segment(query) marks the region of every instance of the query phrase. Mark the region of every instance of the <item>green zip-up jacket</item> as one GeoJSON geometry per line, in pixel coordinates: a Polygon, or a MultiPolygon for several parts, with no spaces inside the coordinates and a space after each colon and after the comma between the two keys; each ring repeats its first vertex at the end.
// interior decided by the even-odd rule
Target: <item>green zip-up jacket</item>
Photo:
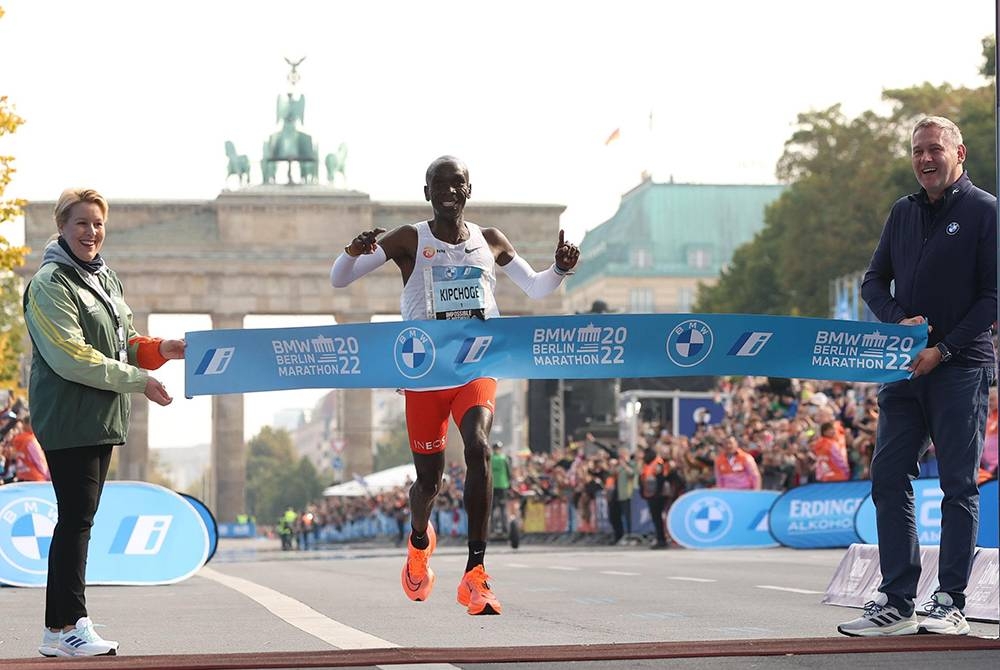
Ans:
{"type": "Polygon", "coordinates": [[[41,266],[26,288],[23,300],[25,320],[33,345],[29,391],[33,428],[43,449],[49,451],[84,446],[123,445],[127,437],[132,392],[144,392],[149,373],[136,366],[138,344],[127,345],[137,334],[132,325],[132,312],[125,302],[120,281],[106,265],[93,274],[79,267],[54,240],[46,246],[41,266]]]}

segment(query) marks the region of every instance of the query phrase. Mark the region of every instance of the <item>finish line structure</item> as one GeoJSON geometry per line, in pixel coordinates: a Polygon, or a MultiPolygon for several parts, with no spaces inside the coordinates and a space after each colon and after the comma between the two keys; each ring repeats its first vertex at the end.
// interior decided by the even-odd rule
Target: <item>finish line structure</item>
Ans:
{"type": "Polygon", "coordinates": [[[186,333],[185,396],[195,396],[310,388],[425,388],[461,385],[477,377],[536,379],[598,379],[740,374],[883,383],[908,378],[907,366],[926,345],[928,327],[825,319],[752,315],[628,314],[585,314],[581,315],[505,317],[487,320],[411,321],[288,328],[194,331],[186,333]]]}

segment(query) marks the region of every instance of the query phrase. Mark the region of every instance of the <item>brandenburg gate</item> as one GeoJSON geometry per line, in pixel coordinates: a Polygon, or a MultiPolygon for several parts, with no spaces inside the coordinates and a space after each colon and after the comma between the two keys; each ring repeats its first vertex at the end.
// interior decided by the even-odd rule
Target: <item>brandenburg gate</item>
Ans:
{"type": "MultiPolygon", "coordinates": [[[[262,184],[223,191],[212,201],[110,201],[107,237],[102,254],[122,280],[138,333],[147,334],[149,314],[210,314],[215,329],[243,328],[245,315],[332,315],[338,323],[368,322],[373,315],[398,313],[401,278],[392,262],[346,289],[332,289],[328,276],[333,259],[358,232],[378,227],[387,229],[428,218],[431,212],[428,202],[377,202],[364,193],[323,184],[262,184]]],[[[245,510],[246,453],[242,394],[213,396],[212,412],[211,487],[207,503],[220,521],[232,521],[245,510]]],[[[562,205],[483,203],[469,202],[467,220],[503,229],[524,258],[538,270],[551,264],[558,235],[562,205]]],[[[366,473],[372,470],[372,393],[368,390],[343,390],[341,399],[347,419],[338,437],[344,440],[345,471],[366,473]]],[[[133,394],[133,410],[127,447],[119,450],[119,479],[145,480],[148,454],[148,401],[140,394],[133,394]]],[[[54,202],[35,201],[25,207],[26,244],[32,249],[22,273],[28,277],[37,269],[46,240],[56,231],[53,219],[54,202]]],[[[498,278],[498,301],[505,315],[563,312],[562,293],[529,302],[510,280],[498,278]]],[[[423,173],[414,174],[414,193],[422,195],[423,173]]]]}

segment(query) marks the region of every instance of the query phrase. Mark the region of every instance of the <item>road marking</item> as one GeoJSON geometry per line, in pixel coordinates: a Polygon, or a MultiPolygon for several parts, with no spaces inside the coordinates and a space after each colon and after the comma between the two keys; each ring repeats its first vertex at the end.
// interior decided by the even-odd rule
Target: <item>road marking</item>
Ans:
{"type": "Polygon", "coordinates": [[[617,571],[608,570],[606,571],[599,571],[603,574],[617,576],[640,576],[640,573],[631,572],[617,571]]]}
{"type": "Polygon", "coordinates": [[[678,581],[686,581],[704,583],[710,583],[718,581],[713,579],[698,578],[692,577],[679,577],[675,576],[673,577],[668,577],[667,579],[678,581]]]}
{"type": "Polygon", "coordinates": [[[547,566],[548,568],[553,570],[568,571],[578,571],[581,569],[577,567],[565,566],[547,566]]]}
{"type": "MultiPolygon", "coordinates": [[[[277,591],[245,579],[224,574],[203,566],[197,574],[234,590],[258,603],[277,617],[303,631],[339,649],[365,649],[398,648],[398,645],[353,628],[329,618],[301,602],[277,591]]],[[[445,663],[438,664],[414,664],[383,666],[375,666],[383,670],[460,670],[456,666],[445,663]]]]}
{"type": "Polygon", "coordinates": [[[277,591],[245,579],[224,574],[203,566],[197,574],[234,590],[255,601],[279,618],[307,633],[314,636],[335,647],[342,649],[355,649],[394,648],[400,646],[333,620],[299,601],[277,591]]]}
{"type": "Polygon", "coordinates": [[[507,563],[506,562],[505,567],[516,568],[527,568],[531,567],[527,564],[519,563],[507,563]]]}
{"type": "Polygon", "coordinates": [[[770,585],[757,585],[754,587],[758,588],[802,594],[808,594],[812,595],[825,593],[821,591],[808,590],[789,587],[785,587],[770,585]]]}

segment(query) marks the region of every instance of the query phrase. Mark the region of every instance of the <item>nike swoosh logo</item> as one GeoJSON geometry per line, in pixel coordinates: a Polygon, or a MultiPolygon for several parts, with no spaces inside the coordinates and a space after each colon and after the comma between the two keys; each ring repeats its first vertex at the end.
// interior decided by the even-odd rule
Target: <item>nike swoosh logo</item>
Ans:
{"type": "Polygon", "coordinates": [[[466,254],[474,252],[482,248],[480,245],[479,247],[471,248],[466,248],[465,251],[466,254]]]}
{"type": "Polygon", "coordinates": [[[413,581],[407,568],[405,576],[405,580],[408,588],[412,591],[416,591],[420,588],[421,584],[420,582],[415,582],[413,581]]]}

